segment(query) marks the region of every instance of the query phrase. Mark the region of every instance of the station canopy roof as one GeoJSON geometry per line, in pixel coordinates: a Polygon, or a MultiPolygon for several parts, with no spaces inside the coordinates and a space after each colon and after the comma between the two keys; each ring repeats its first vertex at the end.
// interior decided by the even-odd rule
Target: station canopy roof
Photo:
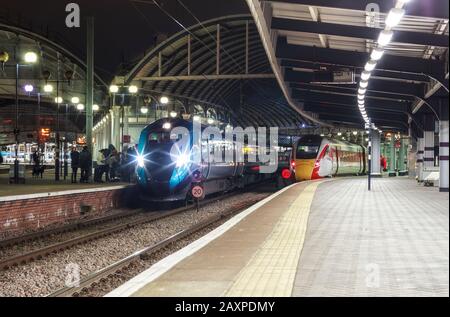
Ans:
{"type": "MultiPolygon", "coordinates": [[[[345,0],[337,1],[311,0],[271,0],[267,1],[247,0],[273,68],[287,99],[291,105],[302,110],[317,113],[319,121],[337,124],[355,124],[360,126],[364,124],[357,107],[357,83],[372,50],[375,46],[381,30],[385,28],[386,17],[397,1],[390,0],[374,1],[345,0]],[[339,84],[329,79],[334,71],[348,70],[356,74],[355,84],[339,84]]],[[[408,127],[408,120],[415,120],[413,114],[422,111],[437,112],[440,97],[448,98],[448,25],[449,1],[433,0],[431,1],[411,1],[405,6],[406,13],[399,25],[395,27],[393,40],[385,49],[385,54],[376,67],[369,82],[366,104],[367,112],[377,126],[386,129],[406,131],[408,127]]]]}
{"type": "Polygon", "coordinates": [[[291,108],[286,101],[274,76],[253,19],[250,15],[235,15],[215,19],[200,23],[172,36],[151,51],[121,78],[122,84],[127,85],[136,84],[142,92],[157,100],[162,94],[185,101],[184,109],[190,113],[199,113],[210,117],[210,110],[220,120],[246,127],[252,125],[287,128],[297,128],[307,122],[296,110],[291,108]]]}
{"type": "MultiPolygon", "coordinates": [[[[19,127],[22,132],[35,131],[38,113],[38,100],[40,100],[40,113],[43,126],[50,127],[53,131],[56,127],[57,97],[61,98],[60,103],[60,127],[75,132],[83,132],[85,122],[83,113],[76,109],[77,104],[85,104],[85,65],[81,58],[68,49],[66,44],[62,44],[61,39],[52,40],[40,33],[36,33],[7,22],[0,22],[0,53],[8,55],[8,59],[0,68],[0,133],[11,133],[15,126],[16,70],[16,65],[19,64],[18,98],[19,102],[19,127]],[[36,53],[37,59],[35,63],[26,63],[25,54],[30,52],[36,53]],[[52,92],[44,91],[44,85],[50,85],[54,88],[52,92]],[[77,97],[80,101],[76,104],[72,104],[72,97],[77,97]],[[33,91],[26,91],[26,86],[33,86],[33,91]]],[[[96,74],[95,79],[95,99],[99,106],[103,106],[104,96],[107,91],[107,84],[96,74]]]]}

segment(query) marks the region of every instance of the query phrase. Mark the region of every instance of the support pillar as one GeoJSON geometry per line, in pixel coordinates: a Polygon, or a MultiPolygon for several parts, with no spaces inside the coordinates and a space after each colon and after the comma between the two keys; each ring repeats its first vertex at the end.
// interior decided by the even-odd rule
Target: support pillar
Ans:
{"type": "Polygon", "coordinates": [[[435,146],[435,119],[434,115],[426,115],[424,118],[424,143],[425,141],[424,148],[424,169],[431,168],[435,166],[434,146],[435,146]]]}
{"type": "Polygon", "coordinates": [[[129,136],[129,119],[131,112],[131,106],[126,106],[124,107],[123,124],[123,134],[124,136],[127,135],[129,136]]]}
{"type": "Polygon", "coordinates": [[[120,123],[121,111],[121,107],[119,106],[113,106],[113,108],[111,111],[112,134],[111,144],[113,144],[115,148],[119,151],[120,151],[121,139],[120,141],[121,129],[120,123]]]}
{"type": "Polygon", "coordinates": [[[104,148],[106,148],[111,144],[112,136],[112,117],[110,114],[106,116],[106,121],[105,125],[106,135],[104,148]]]}
{"type": "Polygon", "coordinates": [[[406,139],[403,137],[402,136],[400,142],[401,144],[399,152],[399,165],[398,163],[399,176],[405,176],[408,174],[407,167],[406,159],[407,155],[406,139]]]}
{"type": "Polygon", "coordinates": [[[445,102],[441,101],[441,110],[439,128],[439,158],[440,166],[439,164],[440,172],[440,192],[449,192],[449,113],[448,98],[445,102]]]}
{"type": "Polygon", "coordinates": [[[372,154],[371,167],[371,175],[374,177],[380,177],[382,176],[381,172],[381,164],[380,160],[381,154],[381,136],[379,132],[371,129],[372,154]]]}
{"type": "Polygon", "coordinates": [[[390,149],[389,164],[389,176],[391,177],[395,177],[397,176],[396,169],[396,157],[395,140],[395,136],[393,133],[390,138],[390,142],[389,145],[390,149]]]}
{"type": "Polygon", "coordinates": [[[424,138],[422,133],[417,140],[417,156],[416,154],[417,162],[416,160],[417,166],[416,164],[417,170],[417,178],[418,182],[423,182],[423,173],[424,153],[424,149],[425,143],[424,138]]]}

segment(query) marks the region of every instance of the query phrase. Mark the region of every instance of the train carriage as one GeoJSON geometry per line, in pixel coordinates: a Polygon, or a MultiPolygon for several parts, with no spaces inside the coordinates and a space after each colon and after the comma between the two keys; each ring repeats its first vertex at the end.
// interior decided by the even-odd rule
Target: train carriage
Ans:
{"type": "Polygon", "coordinates": [[[312,180],[316,179],[346,175],[360,175],[366,173],[367,165],[366,150],[363,146],[354,144],[348,142],[331,139],[315,135],[308,135],[300,138],[294,147],[293,156],[293,164],[295,167],[295,176],[297,181],[312,180]]]}

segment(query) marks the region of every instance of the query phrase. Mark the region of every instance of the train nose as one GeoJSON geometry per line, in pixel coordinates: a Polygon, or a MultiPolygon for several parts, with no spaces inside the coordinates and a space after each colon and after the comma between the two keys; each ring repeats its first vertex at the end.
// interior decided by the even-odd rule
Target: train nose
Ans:
{"type": "Polygon", "coordinates": [[[168,183],[170,179],[173,172],[174,166],[170,156],[166,152],[158,151],[154,151],[148,155],[146,167],[150,175],[151,179],[155,182],[165,184],[163,183],[168,183]]]}
{"type": "Polygon", "coordinates": [[[296,164],[296,168],[295,172],[297,181],[311,180],[313,171],[315,166],[315,161],[314,159],[312,160],[297,160],[296,164]]]}

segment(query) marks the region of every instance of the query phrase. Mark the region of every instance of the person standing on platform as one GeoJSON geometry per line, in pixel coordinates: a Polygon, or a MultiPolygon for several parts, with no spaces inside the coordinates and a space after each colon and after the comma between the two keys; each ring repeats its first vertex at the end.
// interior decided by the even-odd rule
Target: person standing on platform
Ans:
{"type": "Polygon", "coordinates": [[[119,157],[117,152],[114,148],[111,152],[111,153],[108,160],[109,170],[110,181],[115,181],[116,179],[118,166],[119,164],[119,157]]]}
{"type": "Polygon", "coordinates": [[[82,151],[81,151],[79,159],[79,163],[81,170],[81,175],[80,182],[83,183],[88,183],[91,172],[92,156],[90,152],[89,151],[87,146],[84,146],[82,151]]]}
{"type": "Polygon", "coordinates": [[[77,150],[76,147],[73,147],[71,153],[70,152],[71,163],[72,173],[71,178],[71,182],[73,183],[77,183],[77,174],[80,164],[80,154],[77,150]]]}
{"type": "Polygon", "coordinates": [[[381,156],[380,159],[380,164],[384,172],[388,171],[387,170],[387,161],[385,157],[383,156],[381,156]]]}
{"type": "Polygon", "coordinates": [[[37,151],[35,151],[32,155],[32,160],[35,167],[39,167],[40,163],[40,159],[39,155],[37,151]]]}
{"type": "Polygon", "coordinates": [[[95,169],[94,177],[94,181],[98,183],[102,183],[103,182],[102,179],[103,175],[106,171],[107,174],[107,170],[105,169],[107,160],[106,161],[105,152],[106,150],[103,149],[98,152],[96,163],[97,161],[97,166],[95,169]]]}

